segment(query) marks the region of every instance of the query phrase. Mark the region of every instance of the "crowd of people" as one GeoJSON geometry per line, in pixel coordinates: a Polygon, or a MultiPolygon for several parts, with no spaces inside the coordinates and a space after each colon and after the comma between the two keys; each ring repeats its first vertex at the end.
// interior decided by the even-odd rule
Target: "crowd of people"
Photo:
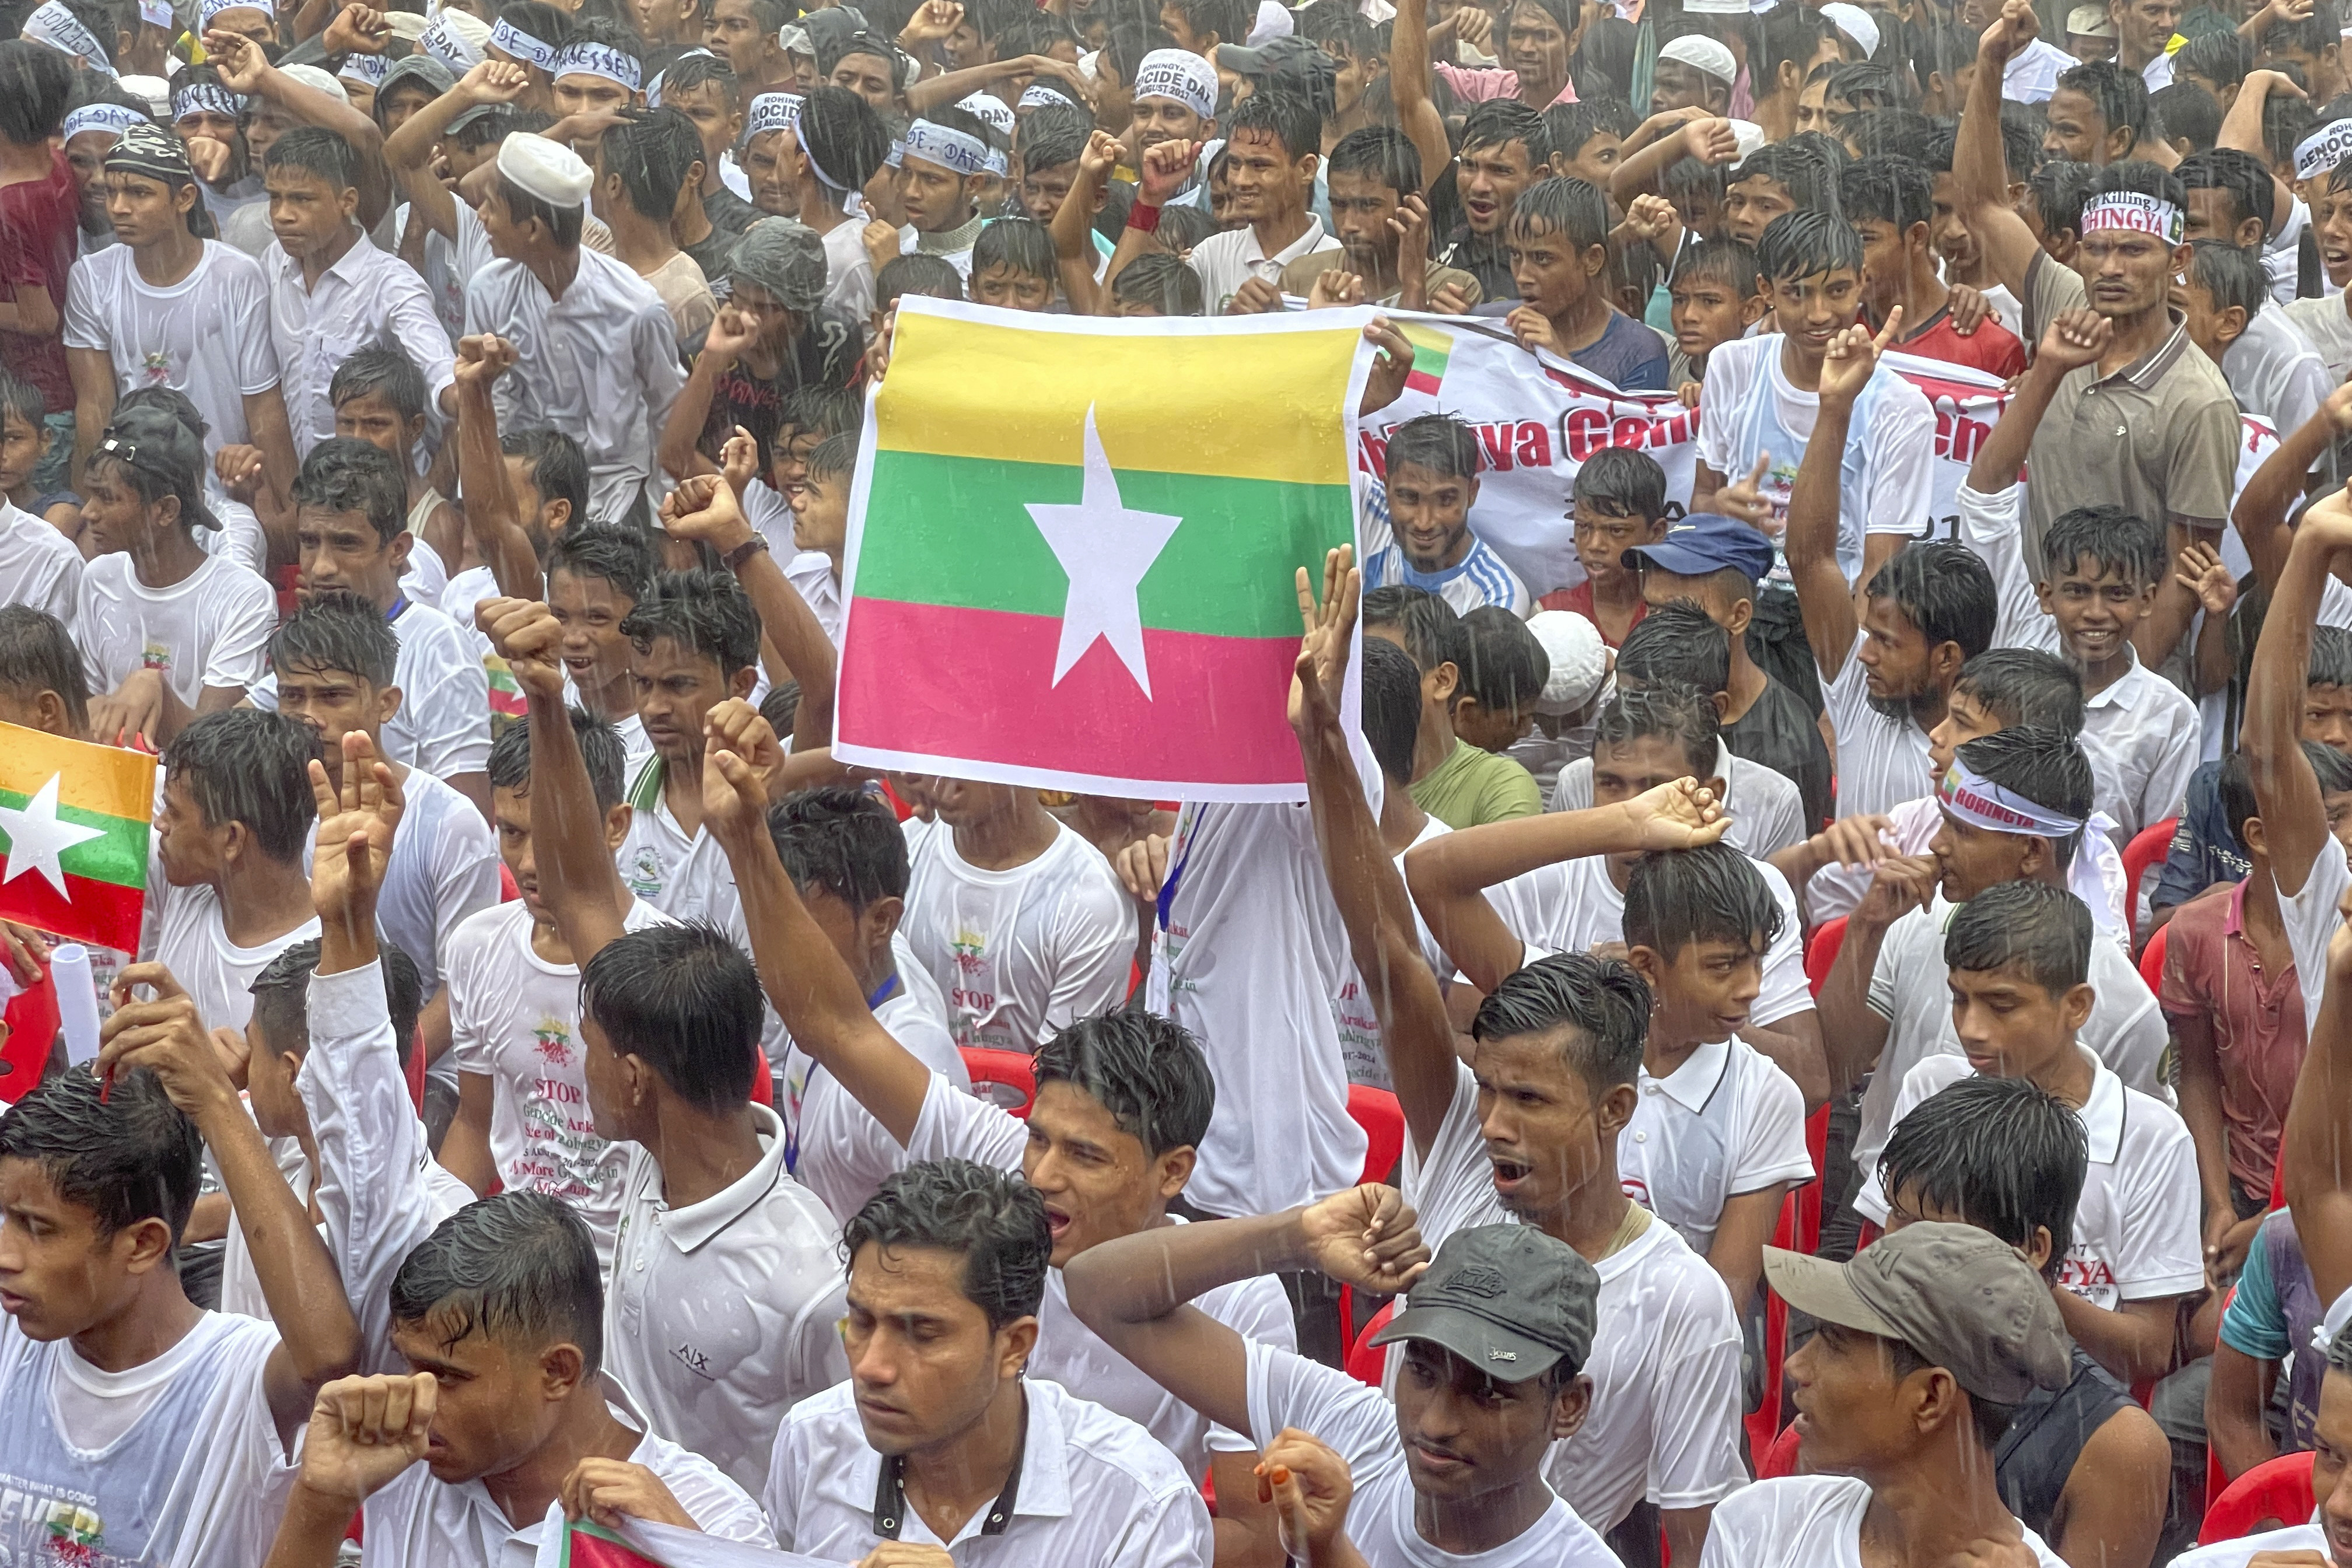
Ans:
{"type": "MultiPolygon", "coordinates": [[[[780,0],[0,0],[0,770],[35,731],[160,756],[145,844],[9,770],[6,883],[31,886],[98,856],[147,892],[137,949],[94,953],[101,1045],[0,1082],[0,1563],[489,1568],[559,1558],[569,1521],[875,1568],[1601,1568],[2352,1567],[2352,89],[2337,0],[2121,0],[2043,10],[2019,0],[859,0],[803,12],[780,0]],[[832,751],[860,437],[908,296],[1139,321],[1351,307],[1434,315],[1642,415],[1547,498],[1557,571],[1530,574],[1486,432],[1404,398],[1424,344],[1370,315],[1357,544],[1258,585],[1301,616],[1286,693],[1306,803],[1136,800],[858,767],[832,751]],[[2200,1547],[2229,1481],[2308,1468],[2296,1500],[2200,1547]],[[1989,412],[1967,440],[1919,378],[1940,361],[1989,412]]],[[[55,932],[0,924],[8,988],[54,984],[55,932]]],[[[1034,527],[1020,509],[967,497],[975,532],[1034,527]]],[[[1219,394],[1168,384],[1171,420],[1219,394]]]]}

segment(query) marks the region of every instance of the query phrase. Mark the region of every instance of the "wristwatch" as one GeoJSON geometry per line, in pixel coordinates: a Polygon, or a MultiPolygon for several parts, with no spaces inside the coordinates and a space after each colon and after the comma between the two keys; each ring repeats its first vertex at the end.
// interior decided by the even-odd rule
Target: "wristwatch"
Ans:
{"type": "Polygon", "coordinates": [[[770,550],[769,542],[762,536],[755,533],[752,537],[726,553],[722,558],[722,563],[731,573],[738,573],[753,554],[770,550]]]}

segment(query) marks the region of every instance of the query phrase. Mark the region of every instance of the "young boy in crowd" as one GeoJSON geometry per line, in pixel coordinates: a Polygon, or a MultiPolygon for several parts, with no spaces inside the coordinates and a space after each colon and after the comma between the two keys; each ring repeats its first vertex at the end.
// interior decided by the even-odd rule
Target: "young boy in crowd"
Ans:
{"type": "Polygon", "coordinates": [[[1926,166],[1906,157],[1885,155],[1856,160],[1839,174],[1840,208],[1863,241],[1865,320],[1882,324],[1899,308],[1904,324],[1890,345],[1899,352],[1968,366],[2008,381],[2025,369],[2024,347],[2008,328],[1988,321],[1965,336],[1953,326],[1950,291],[1942,280],[1930,242],[1933,180],[1926,166]]]}
{"type": "Polygon", "coordinates": [[[1469,661],[1463,673],[1462,694],[1452,713],[1456,736],[1488,752],[1505,754],[1528,734],[1549,675],[1548,657],[1542,646],[1520,617],[1499,606],[1488,605],[1472,609],[1461,618],[1469,640],[1469,661]]]}
{"type": "Polygon", "coordinates": [[[549,545],[546,560],[547,604],[566,635],[562,653],[567,677],[583,710],[612,727],[621,743],[625,761],[624,778],[633,775],[650,753],[631,676],[634,646],[622,629],[637,603],[649,595],[659,567],[653,542],[641,531],[620,524],[583,521],[565,528],[549,545]]]}
{"type": "Polygon", "coordinates": [[[367,441],[390,456],[403,479],[407,501],[406,529],[411,540],[402,586],[403,595],[426,605],[438,606],[456,567],[461,565],[465,542],[462,521],[426,475],[417,472],[415,452],[426,431],[426,385],[422,370],[396,345],[359,349],[338,366],[328,393],[334,414],[334,436],[367,441]]]}
{"type": "Polygon", "coordinates": [[[1624,563],[1626,552],[1661,541],[1666,530],[1665,475],[1654,458],[1628,447],[1608,447],[1591,454],[1579,468],[1571,489],[1575,549],[1585,581],[1541,596],[1540,609],[1574,611],[1593,622],[1606,646],[1617,648],[1647,612],[1639,574],[1624,563]]]}
{"type": "Polygon", "coordinates": [[[1453,716],[1463,696],[1462,674],[1470,659],[1470,638],[1450,604],[1425,590],[1402,586],[1379,589],[1366,597],[1365,636],[1382,637],[1403,647],[1422,673],[1423,709],[1412,770],[1412,797],[1421,808],[1453,828],[1538,814],[1542,805],[1533,779],[1520,764],[1475,745],[1456,733],[1453,716]]]}
{"type": "Polygon", "coordinates": [[[0,605],[27,605],[70,622],[83,572],[83,562],[68,532],[51,522],[30,479],[47,450],[48,437],[37,388],[0,370],[0,605]]]}
{"type": "Polygon", "coordinates": [[[1474,275],[1432,260],[1420,157],[1409,138],[1391,126],[1367,126],[1340,139],[1327,162],[1334,236],[1344,256],[1310,255],[1286,267],[1280,287],[1286,295],[1310,298],[1327,271],[1337,268],[1355,278],[1363,302],[1459,314],[1484,301],[1484,293],[1474,275]]]}
{"type": "Polygon", "coordinates": [[[1685,406],[1696,406],[1709,355],[1722,345],[1743,339],[1770,309],[1753,250],[1737,241],[1724,239],[1686,246],[1675,261],[1668,284],[1675,356],[1670,366],[1670,380],[1685,406]]]}
{"type": "Polygon", "coordinates": [[[1623,391],[1666,389],[1667,347],[1655,331],[1612,304],[1599,281],[1608,256],[1609,224],[1606,196],[1584,181],[1552,177],[1531,184],[1514,202],[1507,237],[1513,279],[1521,303],[1507,313],[1507,323],[1522,348],[1545,351],[1567,360],[1623,391]]]}
{"type": "Polygon", "coordinates": [[[1493,604],[1524,617],[1531,600],[1526,585],[1471,529],[1468,516],[1479,491],[1480,447],[1476,432],[1470,426],[1441,413],[1407,420],[1388,432],[1386,478],[1376,502],[1368,498],[1365,566],[1367,587],[1406,586],[1439,595],[1459,615],[1493,604]]]}
{"type": "Polygon", "coordinates": [[[785,565],[785,577],[805,601],[830,641],[838,647],[845,608],[841,585],[845,550],[851,484],[856,459],[857,436],[845,432],[827,437],[808,451],[801,484],[789,495],[795,554],[785,565]]]}

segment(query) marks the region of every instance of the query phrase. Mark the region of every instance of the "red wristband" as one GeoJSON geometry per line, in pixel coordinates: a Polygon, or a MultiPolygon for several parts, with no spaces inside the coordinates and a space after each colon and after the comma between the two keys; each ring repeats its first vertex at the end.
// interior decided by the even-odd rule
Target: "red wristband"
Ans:
{"type": "Polygon", "coordinates": [[[1156,231],[1160,221],[1161,208],[1158,205],[1149,205],[1139,202],[1130,206],[1125,226],[1140,232],[1150,233],[1156,231]]]}

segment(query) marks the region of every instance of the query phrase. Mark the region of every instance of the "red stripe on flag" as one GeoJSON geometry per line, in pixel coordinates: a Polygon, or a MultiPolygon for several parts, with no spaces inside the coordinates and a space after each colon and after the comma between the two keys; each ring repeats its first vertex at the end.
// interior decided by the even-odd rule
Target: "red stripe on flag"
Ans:
{"type": "Polygon", "coordinates": [[[1229,784],[1296,784],[1304,774],[1286,714],[1289,679],[1299,647],[1296,639],[1224,637],[1146,629],[1142,637],[1155,700],[1148,699],[1105,640],[1092,645],[1056,686],[1051,683],[1062,624],[1058,618],[860,598],[850,610],[842,658],[841,737],[850,742],[881,749],[1105,777],[1229,784]]]}
{"type": "Polygon", "coordinates": [[[1441,390],[1441,377],[1431,375],[1419,369],[1409,370],[1404,385],[1407,389],[1434,395],[1441,390]]]}
{"type": "Polygon", "coordinates": [[[566,1556],[570,1568],[663,1568],[661,1563],[602,1532],[593,1532],[576,1524],[571,1528],[566,1556]]]}
{"type": "Polygon", "coordinates": [[[67,894],[61,898],[44,874],[34,870],[0,886],[0,918],[18,921],[58,935],[135,953],[138,950],[144,896],[142,890],[67,873],[67,894]]]}

